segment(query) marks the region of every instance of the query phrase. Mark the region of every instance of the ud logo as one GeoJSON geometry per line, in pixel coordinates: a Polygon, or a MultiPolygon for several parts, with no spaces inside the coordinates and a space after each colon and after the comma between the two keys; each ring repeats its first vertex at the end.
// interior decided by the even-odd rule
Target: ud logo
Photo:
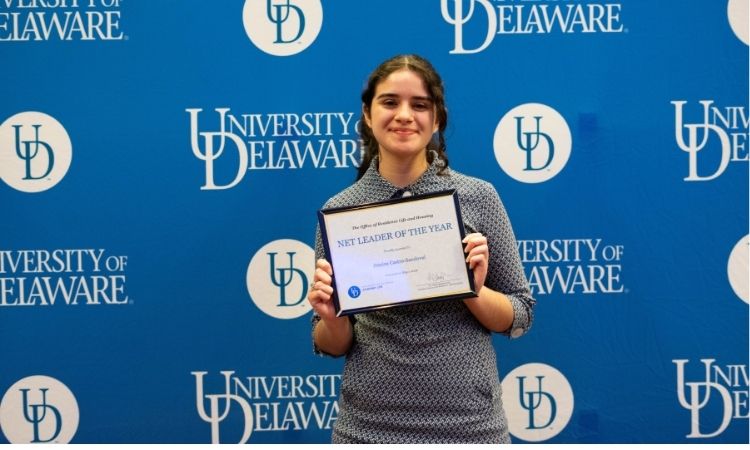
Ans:
{"type": "Polygon", "coordinates": [[[361,295],[361,289],[357,286],[351,286],[347,291],[350,298],[356,299],[357,298],[361,295]]]}
{"type": "Polygon", "coordinates": [[[186,109],[190,116],[190,138],[193,154],[199,159],[205,162],[205,183],[200,190],[219,190],[232,188],[240,182],[246,173],[248,161],[248,153],[246,145],[240,137],[232,133],[226,131],[226,115],[230,108],[215,108],[219,115],[220,130],[215,132],[199,132],[198,116],[202,109],[186,109]],[[215,181],[214,167],[215,161],[223,155],[227,143],[227,139],[231,140],[238,153],[237,171],[233,180],[227,184],[217,185],[215,181]],[[201,147],[199,136],[203,138],[203,147],[201,147]],[[214,146],[218,140],[218,147],[214,146]]]}
{"type": "Polygon", "coordinates": [[[275,262],[277,253],[269,251],[268,255],[270,262],[270,277],[273,284],[279,288],[279,300],[278,307],[294,306],[305,300],[307,293],[307,289],[308,279],[304,272],[298,268],[294,267],[294,258],[297,252],[287,252],[289,264],[286,268],[277,268],[275,262]],[[300,291],[300,296],[295,302],[290,304],[286,300],[287,287],[294,281],[295,275],[300,277],[300,285],[305,288],[300,291]]]}
{"type": "Polygon", "coordinates": [[[67,132],[57,120],[46,114],[38,112],[23,112],[10,117],[0,127],[0,177],[10,186],[22,192],[40,192],[49,189],[62,180],[69,168],[72,157],[72,145],[67,132]]]}
{"type": "Polygon", "coordinates": [[[468,10],[464,16],[463,0],[452,0],[454,13],[452,16],[449,10],[449,0],[441,0],[441,12],[444,20],[449,24],[454,26],[454,49],[449,52],[451,54],[471,54],[480,52],[488,47],[493,39],[497,29],[497,18],[492,5],[486,0],[469,0],[468,10]],[[474,14],[476,2],[481,4],[487,17],[487,32],[481,45],[474,49],[464,49],[463,27],[467,24],[474,14]]]}
{"type": "Polygon", "coordinates": [[[567,122],[557,111],[543,104],[527,103],[516,107],[504,115],[497,126],[494,136],[494,152],[499,165],[510,177],[525,183],[538,183],[546,181],[557,175],[567,163],[571,152],[572,138],[567,122]]]}
{"type": "Polygon", "coordinates": [[[314,42],[321,28],[323,15],[320,0],[246,0],[243,11],[243,21],[246,33],[250,39],[260,50],[275,56],[289,56],[301,52],[314,42]]]}
{"type": "Polygon", "coordinates": [[[290,0],[286,0],[286,2],[274,3],[273,0],[267,0],[267,5],[266,9],[269,20],[276,25],[276,38],[273,43],[282,44],[286,44],[294,42],[301,37],[305,29],[305,17],[303,11],[297,6],[291,4],[290,0]],[[297,22],[296,33],[293,37],[287,40],[284,39],[283,24],[289,21],[291,12],[295,14],[297,22]]]}
{"type": "MultiPolygon", "coordinates": [[[[722,367],[718,365],[714,365],[715,359],[701,359],[705,370],[702,381],[686,382],[685,369],[688,360],[671,360],[677,367],[676,381],[677,395],[680,406],[690,411],[690,433],[685,436],[688,438],[710,438],[718,436],[726,430],[733,418],[740,419],[747,419],[747,396],[748,378],[746,365],[729,365],[722,367]],[[717,411],[715,406],[721,406],[719,424],[713,432],[701,431],[701,412],[711,404],[714,406],[713,411],[717,411]]],[[[712,417],[710,421],[715,425],[717,417],[712,417]]]]}
{"type": "Polygon", "coordinates": [[[25,171],[24,180],[38,180],[44,178],[51,172],[54,165],[54,154],[51,146],[47,143],[40,140],[39,133],[40,124],[33,124],[34,134],[34,139],[23,141],[20,130],[24,125],[12,125],[15,131],[16,155],[25,162],[25,171]],[[32,173],[32,162],[39,154],[41,146],[46,152],[46,156],[47,166],[45,172],[35,178],[32,173]]]}
{"type": "Polygon", "coordinates": [[[297,318],[309,312],[311,308],[307,301],[308,283],[314,272],[314,251],[304,243],[294,240],[282,239],[268,243],[256,252],[248,266],[246,278],[247,288],[251,298],[259,309],[270,316],[280,319],[292,319],[297,318]]]}
{"type": "Polygon", "coordinates": [[[724,112],[714,105],[712,100],[703,100],[698,102],[703,106],[702,122],[698,123],[684,123],[683,107],[688,101],[671,101],[675,108],[675,139],[680,149],[688,153],[688,176],[683,179],[687,181],[710,181],[722,175],[731,161],[747,161],[748,157],[744,142],[740,142],[739,136],[746,141],[747,128],[747,121],[744,107],[732,107],[724,108],[724,112]],[[699,174],[698,157],[700,151],[704,162],[707,158],[709,163],[703,162],[703,169],[706,170],[706,166],[711,166],[712,173],[699,174]],[[712,136],[718,139],[718,147],[710,145],[712,136]],[[727,129],[740,132],[729,133],[718,124],[723,124],[727,129]],[[714,151],[702,152],[706,148],[719,150],[718,154],[714,151]],[[740,155],[741,151],[745,153],[744,157],[740,155]]]}
{"type": "Polygon", "coordinates": [[[538,442],[547,440],[559,434],[567,425],[572,415],[574,402],[572,389],[565,376],[553,367],[539,363],[530,363],[516,368],[504,377],[502,384],[503,400],[507,414],[510,433],[517,438],[530,442],[538,442]]]}
{"type": "Polygon", "coordinates": [[[525,429],[533,430],[537,430],[546,428],[553,422],[556,417],[557,408],[555,398],[549,393],[542,390],[542,383],[545,376],[537,376],[538,387],[537,390],[526,391],[524,384],[526,377],[524,376],[517,377],[519,384],[519,401],[522,408],[528,411],[528,425],[525,429]],[[539,410],[543,401],[549,402],[547,407],[549,419],[543,423],[538,423],[538,415],[535,419],[535,411],[539,410]]]}
{"type": "Polygon", "coordinates": [[[253,431],[254,417],[249,403],[242,397],[231,393],[231,381],[234,371],[223,371],[219,372],[225,377],[225,390],[223,394],[210,394],[204,395],[204,387],[203,378],[207,372],[203,371],[190,372],[196,378],[196,406],[199,417],[204,421],[210,423],[211,427],[211,444],[220,444],[220,435],[219,424],[228,417],[231,407],[232,402],[236,402],[241,408],[244,418],[244,428],[243,433],[239,440],[239,444],[247,443],[253,431]],[[209,407],[207,412],[205,406],[205,400],[208,400],[209,407]]]}
{"type": "Polygon", "coordinates": [[[517,124],[517,142],[518,148],[522,150],[526,155],[526,163],[523,170],[528,171],[542,170],[548,168],[554,157],[554,143],[549,134],[542,132],[540,125],[542,116],[533,116],[536,126],[536,130],[531,132],[524,131],[523,123],[524,117],[515,117],[517,124]],[[538,149],[542,138],[545,141],[547,149],[547,158],[541,166],[535,168],[532,162],[532,152],[538,149]]]}
{"type": "Polygon", "coordinates": [[[0,403],[0,425],[4,434],[10,443],[16,444],[29,443],[69,443],[77,430],[79,418],[78,406],[75,398],[70,390],[58,380],[50,377],[37,375],[24,378],[13,385],[6,393],[0,403]]]}
{"type": "Polygon", "coordinates": [[[62,418],[60,414],[59,409],[54,406],[47,403],[47,394],[48,388],[40,388],[39,391],[41,394],[41,403],[37,404],[30,404],[28,398],[30,389],[19,389],[22,393],[22,407],[25,420],[33,425],[33,438],[30,443],[47,443],[51,442],[58,437],[62,428],[62,418]],[[52,429],[54,430],[49,438],[43,439],[40,434],[40,424],[47,419],[51,419],[53,424],[52,429]],[[46,416],[48,411],[51,413],[50,417],[46,416]]]}

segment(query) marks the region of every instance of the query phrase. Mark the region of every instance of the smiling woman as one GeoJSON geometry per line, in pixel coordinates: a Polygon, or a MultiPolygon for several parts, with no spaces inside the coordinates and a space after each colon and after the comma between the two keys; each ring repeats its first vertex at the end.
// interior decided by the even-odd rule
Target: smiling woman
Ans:
{"type": "MultiPolygon", "coordinates": [[[[382,64],[371,74],[366,87],[362,94],[362,118],[359,131],[363,142],[364,155],[362,163],[359,167],[358,179],[365,174],[373,158],[379,155],[382,165],[384,157],[387,161],[386,165],[400,157],[408,157],[411,145],[411,156],[418,155],[423,156],[425,161],[430,157],[426,150],[435,150],[440,158],[447,164],[448,160],[445,154],[445,145],[444,132],[447,126],[447,111],[445,105],[442,80],[429,62],[415,55],[404,55],[392,58],[382,64]],[[390,154],[383,155],[383,151],[390,154]]],[[[422,161],[422,157],[415,160],[422,161]]]]}
{"type": "MultiPolygon", "coordinates": [[[[414,302],[394,308],[372,310],[351,316],[337,317],[333,300],[334,275],[318,229],[316,240],[316,270],[308,299],[315,313],[312,321],[314,346],[316,353],[347,357],[339,402],[340,414],[333,431],[333,443],[509,443],[508,429],[502,402],[496,357],[491,338],[492,330],[514,337],[522,336],[531,325],[534,302],[522,269],[513,231],[497,192],[490,183],[449,170],[444,135],[447,119],[442,80],[430,63],[417,55],[400,55],[383,62],[371,75],[362,96],[362,118],[359,130],[363,145],[363,158],[356,183],[330,199],[323,208],[351,207],[411,195],[420,195],[449,190],[457,192],[463,224],[470,232],[462,242],[432,237],[429,246],[461,245],[474,278],[475,297],[434,302],[414,302]]],[[[353,262],[374,271],[379,265],[396,267],[425,257],[415,253],[370,265],[360,260],[353,262]]],[[[437,221],[428,225],[403,229],[402,239],[449,228],[437,221]]],[[[440,260],[434,273],[429,274],[431,283],[447,283],[448,262],[440,260]]],[[[410,269],[401,267],[382,276],[404,276],[410,269]]],[[[361,244],[330,236],[341,246],[361,244]]]]}
{"type": "Polygon", "coordinates": [[[378,84],[372,105],[363,105],[363,114],[367,125],[371,130],[379,145],[378,153],[380,161],[380,170],[391,171],[413,158],[421,162],[414,168],[422,172],[426,169],[426,148],[438,126],[433,105],[424,83],[417,74],[407,69],[403,69],[389,75],[382,83],[378,84]]]}

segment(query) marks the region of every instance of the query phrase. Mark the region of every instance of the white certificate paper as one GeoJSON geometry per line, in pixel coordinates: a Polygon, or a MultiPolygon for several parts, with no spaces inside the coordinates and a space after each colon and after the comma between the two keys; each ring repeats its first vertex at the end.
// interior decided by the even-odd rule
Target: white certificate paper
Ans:
{"type": "Polygon", "coordinates": [[[334,276],[334,301],[338,316],[424,301],[475,297],[472,274],[465,260],[462,241],[464,234],[456,192],[452,190],[347,208],[337,208],[318,211],[326,257],[332,264],[334,276]]]}

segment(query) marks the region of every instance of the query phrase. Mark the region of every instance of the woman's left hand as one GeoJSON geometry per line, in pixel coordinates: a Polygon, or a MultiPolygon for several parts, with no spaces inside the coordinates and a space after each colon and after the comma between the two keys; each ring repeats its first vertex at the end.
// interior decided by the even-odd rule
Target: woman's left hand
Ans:
{"type": "Polygon", "coordinates": [[[464,251],[467,255],[466,260],[473,271],[474,276],[475,292],[479,293],[485,282],[488,270],[489,250],[486,237],[479,233],[471,233],[464,238],[462,242],[465,244],[464,251]]]}

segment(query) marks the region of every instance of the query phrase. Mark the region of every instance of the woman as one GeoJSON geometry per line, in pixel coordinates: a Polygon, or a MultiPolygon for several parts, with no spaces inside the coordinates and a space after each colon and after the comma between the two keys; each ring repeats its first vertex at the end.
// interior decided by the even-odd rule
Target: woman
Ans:
{"type": "Polygon", "coordinates": [[[313,308],[313,340],[316,353],[347,357],[339,402],[340,412],[333,433],[333,443],[510,443],[502,400],[495,353],[491,339],[491,331],[519,337],[530,328],[534,304],[523,272],[513,231],[497,193],[491,184],[448,169],[444,137],[447,119],[442,80],[428,61],[416,55],[399,55],[384,62],[372,73],[362,94],[363,111],[359,129],[365,150],[357,182],[329,200],[324,208],[351,206],[402,196],[456,189],[467,234],[464,240],[468,264],[473,270],[477,298],[422,303],[359,314],[352,318],[336,317],[332,301],[334,272],[324,256],[319,229],[316,242],[316,271],[308,299],[313,308]]]}

